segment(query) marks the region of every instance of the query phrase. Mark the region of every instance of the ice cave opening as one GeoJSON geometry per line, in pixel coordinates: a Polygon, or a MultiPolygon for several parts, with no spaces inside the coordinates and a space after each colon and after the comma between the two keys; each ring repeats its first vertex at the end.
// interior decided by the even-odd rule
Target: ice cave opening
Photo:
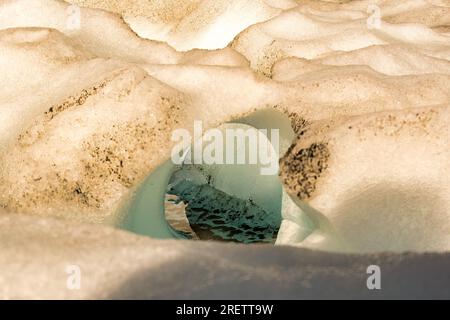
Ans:
{"type": "Polygon", "coordinates": [[[276,109],[265,109],[207,131],[203,134],[200,141],[193,141],[192,146],[183,150],[182,163],[174,163],[172,158],[152,173],[137,191],[128,210],[127,217],[123,227],[132,232],[158,238],[213,240],[246,243],[275,243],[282,220],[282,206],[287,212],[300,209],[285,195],[278,173],[278,162],[295,137],[289,117],[276,109]],[[209,161],[206,156],[213,157],[209,161]]]}

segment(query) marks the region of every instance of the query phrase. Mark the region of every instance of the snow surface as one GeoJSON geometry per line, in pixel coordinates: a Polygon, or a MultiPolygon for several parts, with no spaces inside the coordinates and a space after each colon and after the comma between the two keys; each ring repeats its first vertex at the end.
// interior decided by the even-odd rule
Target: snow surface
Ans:
{"type": "MultiPolygon", "coordinates": [[[[450,3],[444,0],[350,1],[340,5],[337,1],[284,0],[180,1],[71,1],[80,4],[79,29],[68,23],[74,11],[67,2],[52,0],[8,0],[0,1],[0,207],[6,212],[0,215],[0,298],[222,297],[283,298],[341,297],[346,298],[449,297],[450,201],[450,112],[450,3]],[[177,236],[164,219],[164,194],[174,168],[170,162],[172,131],[181,128],[192,131],[193,121],[202,121],[205,131],[231,121],[259,128],[280,128],[282,142],[279,179],[275,184],[263,182],[265,191],[249,187],[244,190],[262,195],[257,201],[264,207],[281,205],[282,224],[276,246],[243,246],[146,238],[117,230],[121,228],[165,239],[177,236]],[[87,278],[80,292],[67,291],[65,265],[80,264],[87,278]],[[383,271],[383,290],[374,293],[365,287],[367,265],[379,264],[383,271]],[[280,181],[283,188],[275,205],[263,197],[280,181]],[[381,22],[374,28],[373,5],[380,9],[381,22]]],[[[234,193],[240,178],[226,171],[223,187],[234,193]]]]}

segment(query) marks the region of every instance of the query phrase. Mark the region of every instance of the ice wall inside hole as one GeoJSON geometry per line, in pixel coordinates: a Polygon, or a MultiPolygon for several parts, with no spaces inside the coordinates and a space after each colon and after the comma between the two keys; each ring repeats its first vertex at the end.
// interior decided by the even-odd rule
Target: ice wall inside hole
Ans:
{"type": "Polygon", "coordinates": [[[312,233],[316,229],[316,225],[306,213],[299,207],[293,202],[289,195],[287,195],[283,190],[282,201],[282,221],[276,242],[277,245],[290,245],[300,243],[312,233]]]}
{"type": "MultiPolygon", "coordinates": [[[[195,146],[187,152],[185,161],[174,174],[170,182],[168,192],[178,196],[180,200],[187,203],[186,214],[192,227],[200,238],[208,238],[248,243],[259,242],[273,242],[281,221],[281,203],[282,187],[278,177],[278,161],[279,155],[272,147],[268,138],[255,128],[241,123],[232,123],[224,125],[217,129],[223,139],[220,151],[223,161],[213,164],[192,164],[195,152],[195,146]],[[259,150],[269,147],[275,160],[269,163],[262,160],[259,156],[259,150]],[[257,144],[246,136],[235,137],[227,136],[229,132],[238,133],[240,129],[242,133],[258,136],[257,144]],[[274,165],[274,170],[272,174],[265,174],[263,169],[274,165]],[[238,159],[239,155],[245,155],[245,163],[240,163],[238,159]],[[252,152],[258,154],[254,161],[250,161],[252,152]],[[234,158],[226,159],[232,151],[234,158]]],[[[212,140],[202,142],[202,150],[206,151],[212,140]]],[[[269,139],[273,138],[268,130],[269,139]]]]}
{"type": "Polygon", "coordinates": [[[164,239],[179,238],[183,238],[182,234],[172,229],[165,219],[164,204],[164,200],[169,179],[173,171],[174,166],[171,159],[153,172],[138,189],[133,197],[131,204],[126,210],[126,216],[121,227],[126,230],[139,234],[164,239]]]}

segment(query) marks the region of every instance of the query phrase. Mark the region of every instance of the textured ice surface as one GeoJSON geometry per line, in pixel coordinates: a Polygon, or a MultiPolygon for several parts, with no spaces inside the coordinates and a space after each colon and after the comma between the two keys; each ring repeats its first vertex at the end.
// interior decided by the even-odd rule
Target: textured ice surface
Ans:
{"type": "Polygon", "coordinates": [[[266,211],[257,205],[251,200],[244,200],[229,195],[215,188],[208,184],[197,185],[184,181],[172,186],[168,193],[177,195],[180,201],[187,202],[186,215],[192,228],[200,238],[206,239],[210,234],[212,239],[226,240],[245,243],[268,242],[274,242],[281,220],[279,214],[266,211]],[[206,233],[209,235],[201,236],[206,233]]]}

